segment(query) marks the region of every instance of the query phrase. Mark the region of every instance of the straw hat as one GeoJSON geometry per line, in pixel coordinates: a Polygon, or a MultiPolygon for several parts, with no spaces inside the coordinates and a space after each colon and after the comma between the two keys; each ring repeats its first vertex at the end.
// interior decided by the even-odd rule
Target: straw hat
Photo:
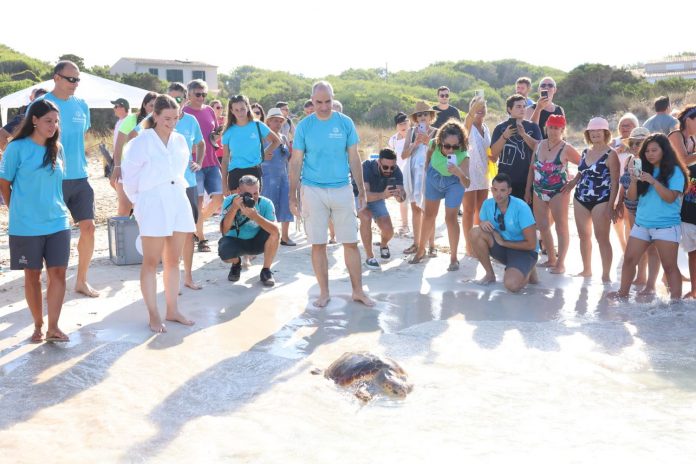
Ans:
{"type": "Polygon", "coordinates": [[[415,110],[408,116],[412,119],[415,119],[417,113],[429,112],[432,113],[432,117],[435,117],[437,113],[438,112],[434,109],[424,101],[420,101],[416,103],[415,110]]]}
{"type": "Polygon", "coordinates": [[[266,118],[267,120],[271,118],[279,118],[284,120],[286,119],[279,108],[270,108],[266,114],[266,118]]]}
{"type": "Polygon", "coordinates": [[[629,140],[633,139],[634,140],[642,140],[650,136],[652,134],[651,133],[647,128],[643,127],[635,127],[631,132],[629,136],[629,140]]]}

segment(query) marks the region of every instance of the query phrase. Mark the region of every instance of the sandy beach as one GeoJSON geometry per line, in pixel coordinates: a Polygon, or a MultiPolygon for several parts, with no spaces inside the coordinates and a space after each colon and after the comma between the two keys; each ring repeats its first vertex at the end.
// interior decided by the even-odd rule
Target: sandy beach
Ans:
{"type": "MultiPolygon", "coordinates": [[[[382,271],[363,271],[364,286],[378,304],[370,309],[350,301],[350,287],[340,245],[329,246],[330,287],[333,297],[327,309],[314,309],[310,302],[318,292],[304,235],[290,230],[297,247],[282,247],[272,268],[277,286],[265,289],[259,282],[260,259],[255,259],[236,284],[226,281],[229,267],[218,260],[215,245],[219,236],[216,217],[205,225],[214,252],[194,254],[193,277],[205,287],[198,292],[183,288],[179,308],[197,322],[192,328],[170,323],[166,334],[150,333],[138,282],[139,266],[114,266],[110,261],[104,219],[115,211],[115,196],[95,159],[90,160],[91,180],[97,194],[99,223],[89,281],[102,295],[92,300],[73,292],[77,260],[74,239],[60,327],[72,338],[68,344],[29,344],[33,325],[23,294],[23,273],[10,270],[6,231],[0,238],[0,445],[3,462],[163,462],[301,463],[318,462],[459,462],[465,455],[481,463],[515,459],[570,462],[650,461],[692,462],[696,452],[693,406],[696,402],[696,316],[692,303],[666,304],[662,285],[656,300],[616,304],[605,299],[605,292],[618,286],[600,284],[600,260],[595,247],[593,280],[553,275],[540,269],[541,283],[512,296],[498,283],[484,288],[465,281],[483,273],[477,261],[460,254],[461,270],[447,273],[448,255],[444,252],[420,265],[408,265],[401,252],[411,241],[401,236],[391,242],[392,260],[382,263],[382,271]],[[323,378],[308,374],[312,367],[326,367],[344,351],[365,350],[394,357],[407,369],[416,389],[403,401],[380,399],[363,407],[352,397],[323,378]]],[[[571,248],[566,267],[570,273],[580,271],[577,236],[571,222],[571,248]]],[[[444,224],[439,221],[437,245],[445,247],[444,224]]],[[[612,278],[616,282],[621,257],[615,253],[612,278]]],[[[392,218],[398,217],[398,205],[392,203],[392,218]]],[[[159,303],[164,302],[159,274],[159,303]]],[[[503,269],[495,266],[500,281],[503,269]]]]}

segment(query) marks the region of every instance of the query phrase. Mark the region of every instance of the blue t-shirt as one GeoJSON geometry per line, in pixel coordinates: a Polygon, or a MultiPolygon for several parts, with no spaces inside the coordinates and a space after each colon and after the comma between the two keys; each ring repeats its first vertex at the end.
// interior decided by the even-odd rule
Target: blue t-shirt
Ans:
{"type": "Polygon", "coordinates": [[[187,113],[183,113],[183,117],[178,122],[175,128],[176,132],[182,134],[186,140],[191,156],[184,175],[189,187],[193,187],[197,186],[196,176],[194,172],[191,171],[190,164],[193,159],[192,153],[193,145],[198,143],[204,139],[198,122],[196,118],[187,113]]]}
{"type": "Polygon", "coordinates": [[[524,241],[523,229],[535,225],[535,220],[531,209],[527,203],[520,199],[511,195],[509,198],[509,203],[504,215],[505,230],[501,232],[500,228],[499,217],[502,213],[498,207],[494,198],[490,198],[484,201],[481,208],[479,217],[481,221],[489,221],[506,241],[524,241]]]}
{"type": "Polygon", "coordinates": [[[328,120],[319,120],[315,113],[307,117],[298,123],[292,148],[304,152],[304,159],[301,180],[304,185],[315,186],[325,188],[337,188],[349,185],[350,181],[350,170],[347,149],[359,143],[359,138],[354,123],[349,117],[334,111],[328,120]]]}
{"type": "MultiPolygon", "coordinates": [[[[225,235],[231,237],[247,240],[255,237],[262,228],[253,220],[247,220],[247,217],[238,212],[231,228],[225,235]],[[234,224],[240,225],[238,232],[234,224]]],[[[275,222],[276,220],[274,206],[271,200],[263,196],[259,196],[255,208],[261,216],[270,221],[275,222]]],[[[222,209],[221,218],[224,218],[233,201],[239,194],[232,194],[224,199],[222,209]]]]}
{"type": "Polygon", "coordinates": [[[253,167],[262,163],[261,151],[262,141],[258,139],[260,130],[262,140],[266,138],[271,131],[264,123],[256,121],[251,121],[243,126],[234,125],[225,130],[222,137],[222,144],[228,146],[230,153],[230,161],[226,170],[240,169],[253,167]]]}
{"type": "Polygon", "coordinates": [[[91,125],[90,113],[89,108],[85,101],[74,96],[70,96],[67,100],[62,100],[58,98],[52,92],[42,96],[34,101],[44,98],[56,104],[59,110],[60,122],[60,143],[62,144],[65,156],[66,171],[64,180],[88,178],[87,163],[84,141],[85,134],[91,125]]]}
{"type": "Polygon", "coordinates": [[[62,183],[65,171],[65,165],[62,149],[59,153],[54,171],[51,165],[41,167],[47,147],[36,144],[31,138],[24,138],[9,143],[0,163],[0,177],[12,183],[9,216],[9,235],[22,236],[39,236],[52,234],[70,228],[68,210],[63,200],[62,183]]]}
{"type": "MultiPolygon", "coordinates": [[[[665,228],[681,224],[681,210],[682,200],[679,196],[674,202],[670,203],[665,202],[659,195],[654,186],[650,185],[646,193],[638,197],[638,208],[636,214],[636,224],[646,228],[665,228]]],[[[676,167],[668,181],[667,188],[682,193],[685,185],[685,179],[681,170],[676,167]]],[[[657,179],[659,172],[659,168],[654,168],[653,177],[657,179]]]]}

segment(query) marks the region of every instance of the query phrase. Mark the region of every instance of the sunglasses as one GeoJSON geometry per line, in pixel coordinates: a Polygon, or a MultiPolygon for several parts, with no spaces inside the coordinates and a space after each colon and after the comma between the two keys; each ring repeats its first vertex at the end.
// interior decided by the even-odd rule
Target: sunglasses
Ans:
{"type": "Polygon", "coordinates": [[[459,150],[461,146],[459,144],[453,145],[447,144],[443,144],[442,147],[443,149],[448,150],[455,150],[455,151],[459,150]]]}
{"type": "Polygon", "coordinates": [[[58,76],[64,79],[70,83],[76,83],[80,82],[81,79],[79,77],[75,77],[65,76],[61,74],[57,73],[56,73],[58,76]]]}
{"type": "Polygon", "coordinates": [[[636,148],[641,146],[643,142],[642,140],[640,141],[629,141],[628,145],[632,148],[636,147],[636,148]]]}
{"type": "Polygon", "coordinates": [[[496,202],[495,208],[495,212],[499,213],[496,217],[496,221],[500,231],[506,231],[504,217],[504,213],[498,209],[498,206],[496,202]]]}
{"type": "Polygon", "coordinates": [[[539,85],[540,88],[554,88],[555,86],[554,84],[550,83],[544,83],[539,85]]]}
{"type": "Polygon", "coordinates": [[[387,171],[393,171],[396,169],[396,165],[390,166],[386,166],[380,163],[380,166],[382,170],[387,171]]]}
{"type": "Polygon", "coordinates": [[[449,94],[440,94],[439,97],[442,98],[449,98],[449,94]]]}
{"type": "Polygon", "coordinates": [[[217,106],[213,107],[215,110],[221,110],[222,108],[222,106],[217,106]]]}
{"type": "Polygon", "coordinates": [[[415,113],[416,118],[422,117],[424,116],[428,116],[429,114],[429,112],[418,112],[420,113],[415,113]]]}
{"type": "Polygon", "coordinates": [[[254,114],[257,116],[261,116],[261,112],[257,111],[254,111],[254,114]]]}
{"type": "Polygon", "coordinates": [[[207,95],[207,93],[205,92],[195,92],[194,95],[199,98],[202,97],[206,97],[207,95]]]}

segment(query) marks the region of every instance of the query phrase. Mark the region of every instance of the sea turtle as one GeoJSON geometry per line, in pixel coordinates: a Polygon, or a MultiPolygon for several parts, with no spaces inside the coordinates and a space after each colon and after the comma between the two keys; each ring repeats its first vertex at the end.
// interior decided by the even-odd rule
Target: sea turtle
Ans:
{"type": "Polygon", "coordinates": [[[312,374],[323,374],[328,379],[332,379],[338,386],[354,388],[356,397],[364,402],[370,401],[374,395],[381,393],[392,397],[403,398],[412,391],[413,385],[408,382],[406,372],[392,359],[385,357],[380,357],[368,352],[346,352],[329,366],[326,370],[316,369],[312,370],[312,374]]]}

